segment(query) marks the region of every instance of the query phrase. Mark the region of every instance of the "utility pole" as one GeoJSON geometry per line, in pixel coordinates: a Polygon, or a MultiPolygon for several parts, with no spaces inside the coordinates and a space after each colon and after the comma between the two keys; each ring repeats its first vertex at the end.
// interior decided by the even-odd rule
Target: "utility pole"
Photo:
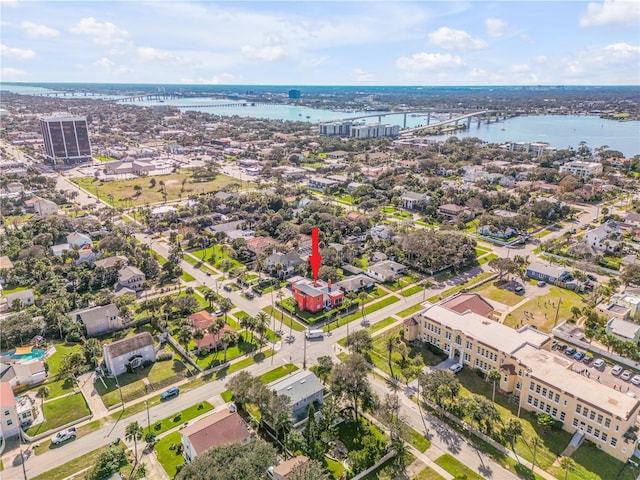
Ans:
{"type": "Polygon", "coordinates": [[[538,437],[534,437],[533,444],[534,442],[533,456],[532,463],[531,472],[534,473],[536,457],[536,451],[538,443],[538,437]]]}
{"type": "Polygon", "coordinates": [[[306,357],[307,341],[307,337],[305,332],[304,339],[304,345],[303,364],[303,369],[306,370],[306,357]]]}
{"type": "Polygon", "coordinates": [[[560,297],[558,300],[558,304],[556,310],[554,324],[554,328],[557,324],[558,318],[560,305],[562,300],[560,297]]]}
{"type": "Polygon", "coordinates": [[[125,403],[124,401],[122,392],[121,387],[118,381],[118,375],[115,375],[116,384],[119,390],[122,405],[123,411],[125,408],[125,403]]]}
{"type": "Polygon", "coordinates": [[[22,444],[23,440],[21,432],[19,436],[20,454],[21,463],[24,479],[24,480],[28,479],[25,466],[24,460],[24,456],[22,448],[22,444]]]}
{"type": "Polygon", "coordinates": [[[148,402],[148,400],[145,400],[145,404],[147,413],[148,427],[148,432],[151,433],[150,418],[148,402]]]}

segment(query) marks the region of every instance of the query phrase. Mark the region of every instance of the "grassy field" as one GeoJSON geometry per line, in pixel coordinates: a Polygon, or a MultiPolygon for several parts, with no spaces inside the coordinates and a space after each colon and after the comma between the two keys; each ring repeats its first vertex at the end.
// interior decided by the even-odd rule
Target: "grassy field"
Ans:
{"type": "Polygon", "coordinates": [[[197,260],[192,256],[188,254],[184,253],[182,257],[186,262],[190,264],[194,267],[206,273],[212,274],[216,273],[210,268],[209,268],[205,262],[197,260]]]}
{"type": "MultiPolygon", "coordinates": [[[[151,431],[157,435],[169,430],[174,427],[178,426],[204,414],[214,409],[214,408],[209,402],[202,402],[178,412],[171,416],[158,421],[152,424],[151,431]]],[[[145,434],[150,430],[145,427],[145,434]]]]}
{"type": "Polygon", "coordinates": [[[183,465],[185,461],[183,456],[177,453],[177,449],[170,450],[170,446],[175,445],[179,445],[181,442],[181,436],[180,432],[174,432],[159,440],[156,445],[155,448],[158,460],[170,478],[174,478],[177,472],[178,465],[183,465]]]}
{"type": "MultiPolygon", "coordinates": [[[[49,388],[49,395],[44,401],[48,401],[68,393],[72,392],[76,385],[71,379],[63,379],[43,384],[49,388]]],[[[38,385],[37,387],[25,393],[36,396],[37,391],[42,385],[38,385]]],[[[38,396],[38,401],[41,401],[38,396]]]]}
{"type": "MultiPolygon", "coordinates": [[[[198,194],[219,191],[234,183],[239,183],[236,179],[219,173],[213,181],[195,183],[190,173],[174,173],[174,174],[157,177],[155,187],[151,189],[150,184],[151,177],[143,177],[126,180],[112,181],[108,182],[96,181],[91,177],[85,177],[70,179],[75,183],[100,199],[111,204],[116,207],[121,206],[136,206],[164,202],[163,189],[159,182],[163,182],[166,190],[166,201],[179,200],[183,181],[186,180],[181,198],[186,199],[192,194],[198,194]],[[137,195],[134,186],[142,187],[141,193],[137,195]],[[125,200],[130,198],[130,202],[125,200]]],[[[254,184],[243,182],[244,188],[254,188],[254,184]]]]}
{"type": "MultiPolygon", "coordinates": [[[[258,348],[258,337],[254,335],[254,340],[252,343],[241,341],[237,344],[228,347],[226,355],[226,360],[229,361],[233,360],[243,355],[250,353],[258,348]]],[[[214,351],[205,355],[198,355],[194,357],[198,366],[204,370],[215,367],[223,363],[224,363],[224,351],[221,347],[218,351],[214,351]]],[[[190,344],[190,349],[196,346],[192,340],[190,344]]]]}
{"type": "Polygon", "coordinates": [[[259,377],[264,384],[268,384],[300,369],[296,365],[288,363],[282,366],[269,371],[259,377]]]}
{"type": "Polygon", "coordinates": [[[221,266],[222,262],[227,258],[230,262],[231,269],[241,267],[244,265],[236,260],[230,257],[227,251],[219,245],[214,245],[204,249],[196,250],[191,252],[192,255],[204,261],[217,268],[221,266]]]}
{"type": "Polygon", "coordinates": [[[495,274],[493,273],[484,271],[479,274],[473,277],[461,284],[450,288],[444,291],[437,295],[433,296],[428,299],[429,302],[434,303],[441,299],[449,297],[467,288],[471,285],[479,282],[495,274]]]}
{"type": "Polygon", "coordinates": [[[56,349],[55,353],[45,360],[45,361],[48,366],[48,376],[53,377],[59,373],[62,360],[65,355],[75,352],[81,352],[82,348],[81,344],[77,343],[68,343],[64,344],[60,343],[55,343],[55,349],[56,349]]]}
{"type": "Polygon", "coordinates": [[[397,314],[396,315],[401,318],[405,318],[410,316],[416,313],[422,309],[423,308],[421,304],[417,304],[403,310],[397,314]]]}
{"type": "MultiPolygon", "coordinates": [[[[370,314],[394,303],[395,303],[401,300],[395,296],[389,296],[377,302],[365,306],[364,311],[365,319],[366,315],[370,314]]],[[[360,308],[353,313],[347,316],[340,318],[339,323],[341,325],[362,318],[362,314],[360,308]]],[[[326,326],[324,331],[328,330],[326,326]]]]}
{"type": "Polygon", "coordinates": [[[492,300],[511,306],[515,305],[524,299],[522,296],[518,295],[511,291],[497,287],[494,282],[488,282],[471,290],[471,292],[478,293],[492,300]]]}
{"type": "Polygon", "coordinates": [[[286,325],[287,328],[292,327],[293,330],[301,332],[306,330],[306,327],[294,319],[289,315],[287,313],[283,313],[281,310],[268,306],[261,309],[266,312],[266,313],[275,317],[277,325],[279,326],[281,319],[284,319],[283,324],[283,329],[286,325]]]}
{"type": "Polygon", "coordinates": [[[45,403],[43,408],[44,412],[45,421],[28,429],[26,433],[30,436],[34,436],[56,428],[86,416],[90,415],[91,412],[81,392],[75,394],[59,398],[45,403]]]}
{"type": "Polygon", "coordinates": [[[451,474],[457,479],[474,480],[483,480],[483,477],[457,460],[451,454],[445,454],[435,460],[435,463],[451,474]]]}
{"type": "Polygon", "coordinates": [[[529,301],[514,311],[507,315],[504,324],[515,328],[522,323],[523,325],[527,324],[534,325],[539,329],[546,332],[550,332],[553,329],[557,311],[557,322],[558,324],[571,316],[571,307],[576,306],[582,308],[584,304],[581,297],[577,293],[561,288],[555,286],[551,286],[548,294],[529,301]],[[525,318],[525,311],[529,312],[527,318],[525,318]],[[558,310],[558,300],[561,299],[560,305],[558,310]]]}
{"type": "Polygon", "coordinates": [[[430,467],[426,467],[418,474],[419,475],[413,479],[416,480],[445,480],[444,477],[443,477],[431,468],[430,467]]]}
{"type": "Polygon", "coordinates": [[[404,297],[407,297],[415,294],[422,291],[424,287],[420,285],[415,285],[401,291],[401,295],[404,297]]]}
{"type": "Polygon", "coordinates": [[[412,445],[418,450],[423,453],[429,448],[431,444],[430,440],[411,427],[407,424],[405,424],[403,434],[403,439],[408,442],[412,445]]]}
{"type": "MultiPolygon", "coordinates": [[[[99,455],[111,447],[108,445],[99,448],[55,468],[37,476],[31,478],[31,480],[61,480],[69,478],[75,473],[90,467],[94,464],[99,455]]],[[[124,445],[121,441],[118,446],[124,449],[124,445]]]]}

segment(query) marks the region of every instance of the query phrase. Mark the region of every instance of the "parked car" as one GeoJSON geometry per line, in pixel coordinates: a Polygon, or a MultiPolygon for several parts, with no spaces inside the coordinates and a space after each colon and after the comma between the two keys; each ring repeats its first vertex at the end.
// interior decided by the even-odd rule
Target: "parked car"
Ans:
{"type": "Polygon", "coordinates": [[[562,350],[560,351],[564,351],[569,347],[565,344],[560,344],[562,343],[558,344],[557,349],[562,350]]]}
{"type": "Polygon", "coordinates": [[[592,363],[593,367],[601,371],[604,370],[604,369],[606,365],[605,361],[602,359],[597,359],[592,363]]]}
{"type": "Polygon", "coordinates": [[[213,313],[218,317],[220,317],[224,315],[224,312],[221,310],[217,310],[213,313]]]}
{"type": "Polygon", "coordinates": [[[584,352],[580,351],[577,351],[573,356],[574,359],[578,361],[580,361],[584,359],[586,355],[584,352]]]}
{"type": "Polygon", "coordinates": [[[616,365],[612,368],[611,373],[612,375],[616,376],[621,374],[623,370],[622,366],[616,365]]]}
{"type": "Polygon", "coordinates": [[[229,285],[224,285],[223,288],[225,291],[230,292],[232,291],[232,287],[229,285]]]}
{"type": "Polygon", "coordinates": [[[640,386],[640,375],[634,375],[631,379],[631,383],[637,386],[640,386]]]}
{"type": "Polygon", "coordinates": [[[520,294],[525,292],[525,288],[524,287],[519,285],[514,288],[514,292],[520,294]]]}
{"type": "Polygon", "coordinates": [[[455,363],[449,367],[450,371],[454,373],[454,374],[458,373],[463,369],[463,365],[459,363],[455,363]]]}
{"type": "Polygon", "coordinates": [[[250,300],[251,300],[255,298],[255,294],[253,292],[249,291],[248,290],[245,294],[246,298],[250,300]]]}
{"type": "Polygon", "coordinates": [[[589,364],[594,360],[594,357],[590,356],[592,355],[588,355],[584,357],[583,362],[583,363],[588,365],[589,364]]]}
{"type": "Polygon", "coordinates": [[[546,282],[544,281],[538,281],[537,284],[538,287],[542,287],[546,286],[546,282]]]}
{"type": "Polygon", "coordinates": [[[573,347],[569,347],[564,350],[564,354],[568,356],[572,356],[576,353],[576,349],[573,347]]]}
{"type": "Polygon", "coordinates": [[[593,281],[597,281],[598,280],[597,277],[591,274],[587,274],[586,276],[589,280],[593,281]]]}
{"type": "Polygon", "coordinates": [[[51,444],[58,445],[67,441],[75,439],[77,435],[77,431],[75,427],[71,427],[56,433],[51,439],[51,444]]]}
{"type": "Polygon", "coordinates": [[[167,400],[172,398],[178,395],[179,393],[179,388],[177,387],[172,387],[167,390],[161,394],[161,400],[167,400]]]}
{"type": "Polygon", "coordinates": [[[621,379],[625,381],[629,381],[630,380],[632,375],[631,371],[627,370],[624,370],[620,376],[621,379]]]}

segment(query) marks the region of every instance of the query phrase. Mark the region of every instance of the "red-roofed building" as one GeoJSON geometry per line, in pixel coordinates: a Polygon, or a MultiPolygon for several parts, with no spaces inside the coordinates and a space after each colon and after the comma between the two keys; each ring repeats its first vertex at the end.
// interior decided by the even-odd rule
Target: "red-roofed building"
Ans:
{"type": "Polygon", "coordinates": [[[485,299],[481,295],[473,293],[466,293],[464,294],[459,294],[441,303],[442,306],[461,314],[469,311],[488,318],[491,318],[495,308],[485,299]]]}
{"type": "Polygon", "coordinates": [[[274,239],[270,237],[255,237],[247,241],[247,248],[251,251],[257,255],[263,254],[272,250],[274,246],[278,245],[278,242],[274,239]]]}
{"type": "Polygon", "coordinates": [[[199,340],[194,340],[196,346],[199,352],[201,350],[206,350],[210,351],[217,348],[220,340],[224,332],[228,331],[232,332],[236,332],[233,328],[226,324],[225,323],[223,327],[215,336],[206,330],[204,330],[204,337],[199,340]]]}
{"type": "Polygon", "coordinates": [[[310,460],[309,458],[303,455],[299,455],[287,460],[275,467],[270,467],[269,472],[274,480],[288,480],[294,471],[298,471],[298,473],[305,472],[310,460]]]}
{"type": "Polygon", "coordinates": [[[292,289],[299,309],[305,311],[314,313],[322,310],[325,308],[330,309],[342,304],[344,297],[344,293],[340,287],[332,285],[331,281],[327,282],[320,280],[315,281],[304,279],[292,284],[292,289]]]}
{"type": "Polygon", "coordinates": [[[198,456],[212,448],[224,445],[241,442],[246,444],[252,439],[252,433],[248,426],[238,413],[225,410],[213,414],[181,430],[181,435],[182,443],[184,447],[183,454],[187,463],[191,462],[198,456]]]}
{"type": "Polygon", "coordinates": [[[216,316],[211,314],[205,310],[203,310],[187,317],[194,329],[201,329],[205,332],[211,324],[217,320],[216,316]]]}
{"type": "Polygon", "coordinates": [[[17,409],[17,405],[12,388],[8,382],[0,382],[0,433],[4,439],[19,434],[20,427],[17,409]]]}

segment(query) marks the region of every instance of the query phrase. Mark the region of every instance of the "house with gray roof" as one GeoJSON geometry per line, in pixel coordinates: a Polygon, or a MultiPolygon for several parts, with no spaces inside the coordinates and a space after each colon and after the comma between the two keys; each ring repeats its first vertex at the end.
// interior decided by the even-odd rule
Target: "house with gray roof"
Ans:
{"type": "Polygon", "coordinates": [[[389,260],[387,260],[368,266],[366,273],[371,277],[382,282],[388,282],[394,280],[405,271],[405,266],[399,263],[389,260]]]}
{"type": "Polygon", "coordinates": [[[531,263],[526,270],[526,275],[530,278],[547,282],[555,285],[558,282],[564,283],[566,287],[571,289],[576,287],[577,285],[570,272],[562,268],[538,263],[531,263]]]}
{"type": "Polygon", "coordinates": [[[265,268],[281,278],[286,279],[293,274],[296,266],[301,264],[305,261],[296,253],[281,253],[275,251],[265,259],[265,268]]]}
{"type": "Polygon", "coordinates": [[[359,274],[354,276],[348,277],[342,281],[335,283],[346,292],[356,292],[373,287],[376,282],[373,278],[363,274],[359,274]]]}
{"type": "Polygon", "coordinates": [[[34,304],[35,299],[33,289],[28,289],[6,294],[4,297],[10,309],[15,301],[16,300],[20,300],[23,307],[27,307],[34,304]]]}
{"type": "Polygon", "coordinates": [[[295,422],[299,421],[305,418],[310,404],[315,402],[316,410],[318,410],[323,401],[323,386],[321,381],[313,372],[306,370],[299,370],[286,377],[271,383],[268,387],[278,395],[285,395],[289,397],[291,401],[292,414],[295,422]]]}
{"type": "Polygon", "coordinates": [[[112,375],[119,375],[126,372],[128,367],[134,369],[142,366],[145,361],[155,362],[156,356],[155,347],[152,335],[148,332],[141,333],[112,343],[105,343],[103,346],[103,359],[107,372],[112,375]]]}
{"type": "Polygon", "coordinates": [[[122,267],[127,266],[128,262],[128,258],[123,255],[114,255],[94,262],[95,267],[112,268],[118,266],[122,267]]]}
{"type": "Polygon", "coordinates": [[[416,208],[419,208],[430,205],[432,202],[432,198],[427,194],[408,191],[401,196],[401,200],[403,201],[403,207],[406,209],[412,210],[416,208]]]}
{"type": "Polygon", "coordinates": [[[623,341],[630,341],[637,343],[640,339],[640,325],[636,323],[619,318],[614,317],[609,320],[606,325],[606,333],[615,337],[623,341]]]}
{"type": "Polygon", "coordinates": [[[75,310],[68,314],[71,320],[79,323],[85,326],[88,337],[96,336],[105,333],[114,331],[123,328],[123,319],[120,317],[118,307],[114,304],[99,306],[75,310]]]}
{"type": "Polygon", "coordinates": [[[117,287],[124,288],[128,288],[133,290],[137,292],[138,291],[143,289],[143,284],[146,279],[145,275],[141,270],[134,266],[127,266],[118,271],[118,278],[117,287]]]}
{"type": "Polygon", "coordinates": [[[85,245],[91,245],[92,243],[91,239],[88,235],[76,232],[73,232],[67,235],[67,243],[73,246],[81,247],[85,245]]]}

